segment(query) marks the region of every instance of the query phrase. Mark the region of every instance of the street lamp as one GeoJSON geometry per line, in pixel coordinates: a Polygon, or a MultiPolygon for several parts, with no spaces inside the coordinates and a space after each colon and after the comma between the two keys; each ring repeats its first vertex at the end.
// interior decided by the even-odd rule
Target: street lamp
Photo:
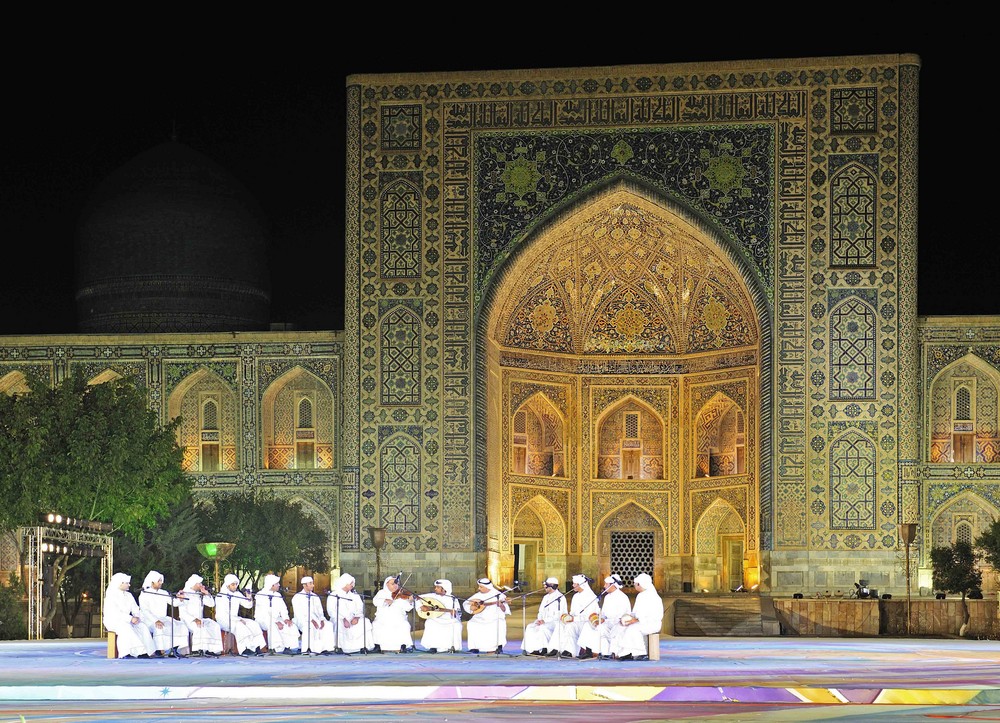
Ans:
{"type": "Polygon", "coordinates": [[[218,592],[220,587],[219,574],[219,561],[228,558],[235,549],[235,543],[223,542],[205,542],[196,545],[198,552],[207,559],[214,562],[214,591],[218,592]]]}
{"type": "Polygon", "coordinates": [[[905,556],[905,566],[907,603],[906,614],[906,630],[908,637],[911,631],[910,600],[911,591],[910,547],[915,538],[917,523],[901,523],[899,527],[900,536],[904,544],[905,556]]]}

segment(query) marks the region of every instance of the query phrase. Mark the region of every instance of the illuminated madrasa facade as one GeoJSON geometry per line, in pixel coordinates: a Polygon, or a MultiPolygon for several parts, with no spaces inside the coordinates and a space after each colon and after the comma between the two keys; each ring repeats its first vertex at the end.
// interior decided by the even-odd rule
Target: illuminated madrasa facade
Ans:
{"type": "MultiPolygon", "coordinates": [[[[659,591],[727,592],[742,585],[778,595],[850,588],[860,578],[883,591],[905,591],[899,524],[917,522],[917,583],[929,587],[929,547],[974,538],[1000,515],[1000,325],[995,318],[917,317],[917,56],[887,55],[635,67],[358,76],[347,79],[346,328],[341,332],[266,331],[267,285],[244,252],[244,267],[207,281],[178,248],[153,271],[135,271],[146,259],[121,257],[119,240],[157,220],[155,193],[143,205],[120,177],[88,218],[83,246],[99,252],[80,280],[81,336],[0,339],[0,386],[10,393],[30,374],[57,380],[76,367],[95,379],[121,374],[141,382],[164,420],[180,415],[185,464],[199,496],[253,485],[295,499],[330,531],[332,571],[350,571],[365,588],[376,584],[372,530],[384,531],[383,572],[404,571],[415,590],[446,576],[462,591],[485,573],[502,585],[523,579],[534,589],[547,576],[651,573],[659,591]]],[[[255,235],[250,218],[231,210],[236,229],[213,223],[202,240],[228,255],[255,235]]]]}

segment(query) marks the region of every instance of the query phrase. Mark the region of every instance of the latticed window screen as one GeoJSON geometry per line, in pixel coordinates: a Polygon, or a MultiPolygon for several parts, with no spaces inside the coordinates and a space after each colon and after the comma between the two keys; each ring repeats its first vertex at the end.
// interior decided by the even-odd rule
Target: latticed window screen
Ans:
{"type": "Polygon", "coordinates": [[[520,410],[514,415],[514,432],[517,434],[522,434],[526,433],[526,415],[524,411],[520,410]]]}
{"type": "Polygon", "coordinates": [[[214,400],[210,399],[204,402],[202,409],[202,429],[207,430],[218,430],[218,406],[214,400]]]}
{"type": "Polygon", "coordinates": [[[971,404],[971,393],[969,388],[963,385],[957,388],[955,394],[955,419],[966,421],[972,419],[971,404]]]}
{"type": "Polygon", "coordinates": [[[956,524],[954,534],[955,542],[964,542],[970,545],[973,543],[973,528],[971,522],[964,520],[956,524]]]}
{"type": "Polygon", "coordinates": [[[654,568],[654,550],[655,540],[653,532],[612,532],[610,545],[611,557],[611,572],[620,576],[625,585],[631,585],[636,575],[643,573],[652,575],[654,568]]]}
{"type": "Polygon", "coordinates": [[[306,398],[302,398],[299,403],[298,408],[298,428],[309,428],[313,427],[313,423],[312,419],[313,415],[313,407],[310,399],[306,398]]]}
{"type": "Polygon", "coordinates": [[[639,413],[629,412],[624,415],[625,437],[628,438],[639,438],[639,413]]]}

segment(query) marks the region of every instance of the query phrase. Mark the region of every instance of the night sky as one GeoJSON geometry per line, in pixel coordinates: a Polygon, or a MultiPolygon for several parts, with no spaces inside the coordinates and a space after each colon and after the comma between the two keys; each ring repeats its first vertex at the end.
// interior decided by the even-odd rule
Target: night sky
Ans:
{"type": "Polygon", "coordinates": [[[86,200],[103,178],[137,154],[166,140],[175,132],[178,140],[211,157],[243,183],[255,197],[268,220],[271,237],[272,319],[306,330],[342,329],[345,144],[345,78],[355,73],[592,66],[913,52],[921,57],[919,314],[1000,314],[1000,296],[993,290],[1000,266],[991,216],[980,211],[995,207],[991,185],[979,182],[980,168],[993,165],[991,148],[983,154],[967,146],[974,134],[993,136],[992,112],[981,115],[984,128],[957,130],[956,119],[975,119],[978,75],[973,70],[987,53],[986,22],[951,40],[963,46],[961,55],[929,31],[881,33],[868,39],[846,35],[805,43],[706,43],[700,36],[641,49],[623,41],[594,48],[517,47],[510,55],[473,50],[447,58],[405,59],[405,52],[372,58],[310,57],[307,62],[244,60],[236,62],[197,63],[175,57],[135,58],[126,64],[78,59],[41,84],[36,76],[14,74],[5,79],[6,115],[0,183],[0,231],[3,239],[0,334],[72,333],[75,329],[73,246],[76,225],[86,200]],[[972,93],[972,104],[959,105],[961,94],[972,93]]]}

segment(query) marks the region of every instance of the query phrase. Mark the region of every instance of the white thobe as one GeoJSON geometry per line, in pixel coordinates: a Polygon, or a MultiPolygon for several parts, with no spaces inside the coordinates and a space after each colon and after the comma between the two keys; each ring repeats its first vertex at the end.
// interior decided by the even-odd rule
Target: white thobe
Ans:
{"type": "Polygon", "coordinates": [[[505,595],[493,589],[486,592],[478,592],[467,598],[462,608],[473,616],[467,622],[467,644],[469,651],[478,650],[484,652],[492,652],[497,648],[507,643],[507,624],[506,617],[511,614],[510,606],[505,595]],[[483,608],[480,612],[473,614],[470,602],[474,600],[478,600],[484,603],[494,603],[483,608]],[[504,603],[502,611],[500,604],[494,604],[500,601],[504,603]]]}
{"type": "Polygon", "coordinates": [[[601,612],[601,621],[597,629],[600,648],[598,652],[602,655],[608,655],[617,650],[618,642],[625,628],[621,623],[622,616],[631,612],[631,605],[627,595],[618,588],[604,596],[601,612]]]}
{"type": "Polygon", "coordinates": [[[152,655],[156,650],[148,627],[142,618],[142,613],[133,595],[125,590],[114,590],[105,595],[102,618],[105,628],[117,635],[117,658],[123,658],[128,655],[135,657],[142,655],[152,655]],[[132,623],[132,617],[138,618],[138,622],[132,623]]]}
{"type": "Polygon", "coordinates": [[[424,621],[424,628],[421,639],[421,646],[426,649],[435,649],[441,651],[462,650],[462,629],[460,607],[457,599],[448,595],[440,595],[436,593],[426,593],[414,603],[419,612],[420,605],[426,600],[432,600],[442,605],[444,609],[438,614],[431,613],[424,621]]]}
{"type": "Polygon", "coordinates": [[[556,651],[560,642],[556,639],[558,631],[559,619],[563,613],[567,612],[567,605],[565,595],[559,591],[555,590],[546,594],[540,601],[536,620],[528,624],[523,633],[522,650],[526,653],[531,653],[550,648],[556,651]]]}
{"type": "Polygon", "coordinates": [[[279,653],[286,649],[295,650],[300,648],[300,638],[298,628],[291,622],[286,603],[280,592],[273,592],[261,591],[255,594],[255,602],[254,617],[262,631],[266,633],[268,649],[279,653]]]}
{"type": "Polygon", "coordinates": [[[413,607],[413,600],[409,597],[403,598],[398,592],[393,599],[393,593],[384,587],[375,594],[373,601],[376,611],[372,626],[374,642],[380,646],[384,651],[397,650],[403,647],[409,648],[413,647],[411,628],[407,614],[413,607]]]}
{"type": "Polygon", "coordinates": [[[664,612],[663,603],[658,593],[653,589],[645,589],[637,594],[631,611],[637,622],[623,627],[623,631],[616,648],[613,652],[620,657],[629,654],[637,657],[648,654],[646,643],[646,636],[653,633],[660,633],[664,612]]]}
{"type": "Polygon", "coordinates": [[[557,636],[561,634],[561,651],[567,652],[574,656],[579,654],[581,646],[580,637],[585,628],[591,628],[587,617],[594,612],[600,612],[595,601],[596,595],[587,584],[579,592],[575,592],[570,603],[569,614],[574,617],[571,622],[561,623],[561,631],[557,631],[557,636]]]}
{"type": "Polygon", "coordinates": [[[292,596],[293,619],[301,634],[301,649],[303,653],[312,652],[331,652],[335,650],[335,644],[333,628],[325,617],[321,600],[318,594],[301,591],[292,596]]]}
{"type": "Polygon", "coordinates": [[[155,650],[166,651],[176,647],[182,652],[187,649],[188,639],[188,630],[185,624],[175,619],[168,612],[169,607],[178,607],[180,602],[167,591],[161,588],[160,590],[146,589],[141,592],[138,600],[143,619],[149,628],[154,641],[155,650]],[[159,621],[161,627],[156,626],[159,621]]]}
{"type": "Polygon", "coordinates": [[[335,626],[335,640],[339,648],[346,653],[353,653],[358,652],[363,648],[371,651],[374,647],[374,638],[372,624],[364,615],[364,604],[360,595],[355,591],[347,592],[341,590],[329,595],[327,599],[327,611],[330,618],[331,624],[335,626]]]}
{"type": "Polygon", "coordinates": [[[211,594],[184,589],[185,599],[180,601],[179,608],[179,616],[191,634],[191,650],[209,652],[218,654],[222,653],[222,644],[221,627],[216,621],[204,616],[204,606],[215,607],[215,601],[211,594]],[[201,622],[200,627],[197,621],[201,622]]]}
{"type": "Polygon", "coordinates": [[[231,591],[226,588],[216,596],[216,619],[223,631],[232,633],[236,641],[237,651],[240,655],[247,650],[259,650],[267,645],[259,625],[248,619],[240,616],[239,612],[241,608],[246,609],[252,609],[252,600],[242,591],[231,591]]]}

